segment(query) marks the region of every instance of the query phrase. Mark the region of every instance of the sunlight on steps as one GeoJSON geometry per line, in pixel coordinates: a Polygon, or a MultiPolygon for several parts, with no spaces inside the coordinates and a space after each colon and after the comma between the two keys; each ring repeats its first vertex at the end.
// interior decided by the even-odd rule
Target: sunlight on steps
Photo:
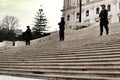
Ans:
{"type": "Polygon", "coordinates": [[[44,79],[36,79],[24,78],[17,77],[7,76],[0,75],[0,80],[46,80],[44,79]]]}

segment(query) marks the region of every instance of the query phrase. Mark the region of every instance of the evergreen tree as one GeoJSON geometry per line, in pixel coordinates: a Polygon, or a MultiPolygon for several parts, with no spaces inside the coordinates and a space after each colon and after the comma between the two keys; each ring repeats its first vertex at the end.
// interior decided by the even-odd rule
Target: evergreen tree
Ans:
{"type": "Polygon", "coordinates": [[[47,17],[46,19],[45,13],[44,13],[42,8],[41,7],[38,11],[36,16],[35,17],[35,24],[33,28],[33,31],[38,34],[36,35],[40,37],[42,32],[45,31],[47,22],[47,17]]]}

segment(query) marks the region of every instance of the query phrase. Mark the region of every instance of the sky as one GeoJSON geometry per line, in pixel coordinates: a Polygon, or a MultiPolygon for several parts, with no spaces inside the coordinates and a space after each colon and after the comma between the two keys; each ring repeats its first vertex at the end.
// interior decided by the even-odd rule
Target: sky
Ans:
{"type": "Polygon", "coordinates": [[[44,10],[44,12],[47,18],[48,22],[47,26],[50,26],[50,30],[56,30],[58,29],[58,25],[57,25],[60,20],[61,16],[62,16],[62,12],[60,10],[64,9],[63,8],[63,0],[0,0],[0,20],[2,20],[4,16],[8,15],[12,16],[16,16],[19,20],[20,29],[24,30],[23,31],[25,30],[27,25],[31,25],[29,26],[33,27],[34,21],[34,20],[36,13],[40,7],[41,4],[42,6],[42,7],[44,10]]]}

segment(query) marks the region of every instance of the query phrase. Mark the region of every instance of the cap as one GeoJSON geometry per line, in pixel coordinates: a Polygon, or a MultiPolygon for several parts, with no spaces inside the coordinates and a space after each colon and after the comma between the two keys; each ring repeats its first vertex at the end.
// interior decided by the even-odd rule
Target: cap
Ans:
{"type": "Polygon", "coordinates": [[[31,26],[28,26],[30,25],[26,26],[28,28],[31,26]]]}
{"type": "Polygon", "coordinates": [[[64,19],[64,17],[61,17],[61,19],[64,19]]]}
{"type": "Polygon", "coordinates": [[[105,6],[105,4],[100,5],[103,6],[105,6]]]}

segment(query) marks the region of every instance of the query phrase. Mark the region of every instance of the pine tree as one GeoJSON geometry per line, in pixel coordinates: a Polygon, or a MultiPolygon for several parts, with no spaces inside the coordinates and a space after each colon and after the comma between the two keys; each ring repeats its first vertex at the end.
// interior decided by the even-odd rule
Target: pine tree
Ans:
{"type": "Polygon", "coordinates": [[[41,7],[38,11],[36,16],[35,17],[35,24],[33,28],[33,31],[37,32],[39,36],[40,36],[43,31],[45,31],[47,23],[47,19],[45,15],[45,13],[44,13],[42,8],[41,7]]]}

